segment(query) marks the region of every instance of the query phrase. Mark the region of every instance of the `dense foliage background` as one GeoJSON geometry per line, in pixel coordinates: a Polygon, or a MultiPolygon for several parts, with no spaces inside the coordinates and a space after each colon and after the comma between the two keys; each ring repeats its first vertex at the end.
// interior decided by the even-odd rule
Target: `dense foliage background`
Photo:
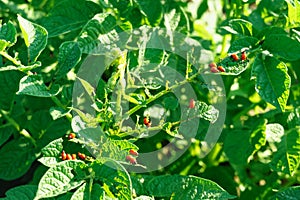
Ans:
{"type": "Polygon", "coordinates": [[[92,0],[40,0],[16,1],[1,0],[0,5],[1,13],[0,46],[0,193],[3,199],[208,199],[300,199],[300,89],[299,85],[300,67],[300,2],[296,0],[196,0],[192,1],[160,0],[92,0]],[[80,76],[80,68],[92,54],[93,59],[89,64],[94,74],[100,73],[100,81],[94,84],[80,76]],[[206,139],[214,136],[208,131],[210,126],[218,123],[226,115],[222,129],[216,129],[217,143],[210,144],[206,139]],[[222,82],[223,99],[217,99],[213,84],[207,81],[202,74],[222,82]],[[142,154],[160,149],[166,147],[150,161],[142,154]],[[178,77],[167,81],[160,77],[169,77],[169,68],[179,73],[178,77]],[[86,101],[96,115],[91,115],[79,106],[86,101]],[[191,86],[195,96],[181,93],[186,84],[191,86]],[[129,39],[132,32],[138,32],[130,44],[129,39]],[[161,167],[162,163],[172,159],[172,164],[161,167]],[[159,109],[164,114],[158,115],[156,110],[151,108],[159,109]],[[147,172],[149,168],[160,169],[147,172]],[[145,173],[135,173],[140,170],[145,173]]]}

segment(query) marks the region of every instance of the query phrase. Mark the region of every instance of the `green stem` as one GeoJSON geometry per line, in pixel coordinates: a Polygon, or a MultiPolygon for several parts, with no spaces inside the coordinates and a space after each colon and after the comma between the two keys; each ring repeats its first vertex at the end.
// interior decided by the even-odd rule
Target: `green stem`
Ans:
{"type": "MultiPolygon", "coordinates": [[[[172,86],[167,89],[162,91],[151,97],[145,102],[146,105],[154,101],[168,93],[173,90],[189,82],[195,78],[200,74],[200,71],[189,78],[182,81],[172,86]]],[[[126,116],[130,116],[131,115],[143,107],[144,107],[144,103],[143,105],[137,105],[131,109],[127,112],[126,111],[126,116]]]]}
{"type": "Polygon", "coordinates": [[[15,127],[17,131],[20,131],[20,127],[18,123],[12,118],[7,114],[9,113],[3,110],[0,110],[0,113],[3,117],[4,115],[4,117],[9,123],[11,125],[15,127]]]}
{"type": "MultiPolygon", "coordinates": [[[[59,99],[55,96],[52,96],[51,98],[54,103],[59,107],[64,108],[62,109],[67,109],[67,107],[63,105],[59,99]]],[[[68,120],[71,121],[72,119],[72,115],[69,113],[68,113],[65,115],[68,120]]]]}
{"type": "Polygon", "coordinates": [[[15,65],[20,66],[22,65],[21,62],[10,56],[7,52],[3,51],[1,51],[0,54],[1,55],[5,57],[7,59],[14,63],[15,65]]]}

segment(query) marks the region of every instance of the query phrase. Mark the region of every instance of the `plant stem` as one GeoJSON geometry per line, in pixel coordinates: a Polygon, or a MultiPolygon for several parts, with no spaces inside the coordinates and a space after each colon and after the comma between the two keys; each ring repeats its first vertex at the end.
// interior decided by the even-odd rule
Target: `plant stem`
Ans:
{"type": "Polygon", "coordinates": [[[17,131],[20,131],[20,127],[18,123],[12,118],[9,116],[8,117],[8,112],[4,111],[5,110],[0,110],[0,114],[9,122],[9,124],[15,127],[17,131]]]}
{"type": "MultiPolygon", "coordinates": [[[[145,102],[146,105],[154,101],[168,93],[173,90],[189,82],[195,78],[201,73],[198,72],[192,76],[191,77],[180,82],[172,86],[167,89],[162,91],[151,97],[145,102]]],[[[134,113],[140,109],[145,106],[144,104],[142,105],[137,105],[128,111],[127,111],[125,115],[128,116],[132,115],[134,113]]]]}
{"type": "Polygon", "coordinates": [[[16,65],[18,66],[22,65],[21,62],[10,56],[7,52],[3,51],[1,51],[0,54],[1,55],[3,56],[12,62],[16,65]]]}

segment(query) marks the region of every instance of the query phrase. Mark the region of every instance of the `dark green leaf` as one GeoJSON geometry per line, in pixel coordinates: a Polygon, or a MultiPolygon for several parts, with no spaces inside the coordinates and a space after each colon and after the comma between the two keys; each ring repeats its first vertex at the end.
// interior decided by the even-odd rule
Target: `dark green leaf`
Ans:
{"type": "Polygon", "coordinates": [[[299,200],[300,194],[300,186],[292,186],[294,187],[290,187],[286,189],[284,189],[280,191],[270,199],[275,200],[299,200]]]}
{"type": "Polygon", "coordinates": [[[5,144],[0,150],[1,159],[0,160],[0,179],[9,180],[13,180],[18,178],[25,174],[31,166],[31,165],[36,158],[37,157],[36,153],[37,153],[33,146],[30,142],[25,140],[24,138],[19,138],[21,139],[11,141],[5,144]]]}
{"type": "Polygon", "coordinates": [[[257,127],[252,130],[233,130],[229,132],[224,143],[224,151],[229,159],[230,163],[236,165],[246,165],[249,161],[250,156],[252,155],[260,149],[266,143],[265,122],[257,127]]]}
{"type": "Polygon", "coordinates": [[[90,19],[97,13],[101,12],[101,9],[99,5],[91,1],[79,0],[75,1],[63,0],[56,5],[49,13],[48,17],[42,19],[42,25],[47,29],[49,33],[49,37],[54,37],[61,34],[80,29],[90,19]]]}
{"type": "Polygon", "coordinates": [[[35,185],[21,185],[23,186],[18,186],[13,188],[9,190],[5,193],[6,196],[5,200],[20,200],[18,199],[26,200],[30,200],[34,199],[36,191],[37,191],[37,186],[35,185]]]}
{"type": "Polygon", "coordinates": [[[9,47],[15,44],[17,40],[17,32],[13,24],[9,21],[8,23],[2,25],[2,27],[0,23],[0,51],[2,51],[7,47],[9,47]]]}
{"type": "Polygon", "coordinates": [[[262,44],[262,48],[267,50],[272,54],[273,54],[282,58],[290,61],[294,61],[300,59],[300,43],[297,41],[292,39],[286,35],[278,34],[272,34],[267,36],[266,37],[264,43],[262,44]]]}
{"type": "Polygon", "coordinates": [[[23,73],[15,70],[10,70],[8,71],[0,71],[0,86],[1,90],[0,95],[0,109],[6,110],[10,110],[11,107],[15,96],[15,94],[18,90],[19,84],[19,82],[23,75],[23,73]]]}
{"type": "Polygon", "coordinates": [[[16,93],[19,95],[26,95],[40,97],[49,97],[56,96],[59,92],[59,88],[55,87],[51,88],[53,90],[48,90],[48,89],[44,83],[41,75],[29,75],[24,77],[20,80],[19,91],[16,93]]]}
{"type": "Polygon", "coordinates": [[[4,127],[0,127],[0,146],[7,141],[10,137],[16,130],[13,126],[2,126],[4,127]]]}
{"type": "Polygon", "coordinates": [[[256,58],[253,64],[252,71],[252,76],[256,78],[256,83],[255,87],[261,97],[266,101],[270,103],[282,111],[286,110],[285,109],[286,105],[289,95],[291,81],[290,77],[287,72],[287,68],[285,63],[281,62],[273,57],[267,56],[263,59],[261,54],[256,57],[256,58]]]}
{"type": "Polygon", "coordinates": [[[28,58],[30,63],[35,62],[37,58],[47,45],[48,34],[46,30],[46,29],[39,25],[31,22],[23,18],[19,15],[18,14],[18,19],[19,23],[25,43],[28,49],[28,58]]]}
{"type": "Polygon", "coordinates": [[[142,13],[146,16],[149,22],[152,26],[158,25],[159,24],[162,17],[162,8],[161,1],[159,0],[136,0],[136,1],[138,4],[142,13]]]}
{"type": "Polygon", "coordinates": [[[81,58],[81,51],[77,42],[63,42],[59,48],[58,63],[58,75],[59,77],[64,76],[73,68],[74,68],[81,58]]]}

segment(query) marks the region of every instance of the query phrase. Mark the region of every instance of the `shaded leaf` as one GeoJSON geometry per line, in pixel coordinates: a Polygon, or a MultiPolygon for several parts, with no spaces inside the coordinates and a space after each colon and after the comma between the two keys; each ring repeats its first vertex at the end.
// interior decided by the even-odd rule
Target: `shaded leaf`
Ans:
{"type": "Polygon", "coordinates": [[[152,26],[158,25],[159,24],[162,17],[162,8],[161,1],[159,0],[136,0],[136,1],[138,4],[142,13],[146,16],[149,22],[152,26]]]}
{"type": "Polygon", "coordinates": [[[37,186],[35,185],[21,185],[23,186],[19,186],[12,188],[5,193],[6,197],[5,200],[20,200],[18,199],[26,200],[30,200],[34,199],[36,191],[37,191],[37,186]]]}
{"type": "Polygon", "coordinates": [[[10,110],[11,107],[15,96],[15,94],[18,90],[19,84],[19,82],[23,75],[23,73],[15,70],[10,70],[8,71],[0,71],[0,86],[1,90],[0,95],[0,109],[6,110],[10,110]]]}
{"type": "Polygon", "coordinates": [[[253,30],[252,24],[249,22],[243,19],[229,19],[231,20],[226,20],[223,22],[217,32],[223,35],[228,34],[240,35],[247,36],[252,36],[253,30]]]}
{"type": "Polygon", "coordinates": [[[0,160],[0,179],[7,180],[13,180],[18,178],[25,174],[29,169],[36,158],[37,157],[36,153],[37,153],[33,146],[30,142],[25,140],[24,138],[21,138],[17,140],[13,140],[5,144],[0,150],[1,159],[0,160]]]}

